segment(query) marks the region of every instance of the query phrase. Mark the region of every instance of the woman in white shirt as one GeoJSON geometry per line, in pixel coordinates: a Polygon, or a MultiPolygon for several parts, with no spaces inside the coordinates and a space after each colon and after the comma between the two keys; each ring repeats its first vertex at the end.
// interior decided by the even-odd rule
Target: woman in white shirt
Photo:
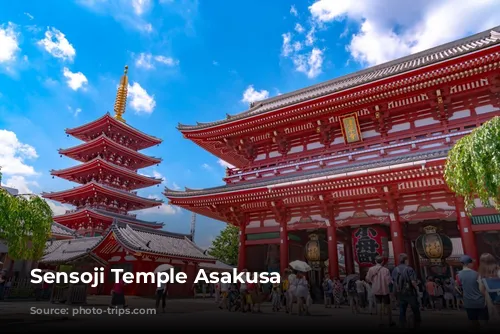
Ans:
{"type": "Polygon", "coordinates": [[[300,316],[304,310],[307,315],[308,313],[307,300],[309,296],[309,289],[308,282],[304,274],[303,273],[299,273],[296,278],[295,281],[296,290],[295,294],[297,298],[297,301],[299,310],[299,314],[300,316]]]}

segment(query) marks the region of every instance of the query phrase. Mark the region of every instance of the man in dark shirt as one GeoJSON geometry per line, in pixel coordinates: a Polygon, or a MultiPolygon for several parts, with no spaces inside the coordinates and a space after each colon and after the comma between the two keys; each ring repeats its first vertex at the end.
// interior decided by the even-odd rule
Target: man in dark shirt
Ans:
{"type": "Polygon", "coordinates": [[[392,271],[392,279],[394,283],[395,290],[398,296],[400,309],[399,321],[402,327],[406,327],[406,315],[407,307],[410,306],[413,313],[414,321],[414,325],[417,329],[421,321],[421,317],[418,299],[417,277],[415,272],[408,264],[408,255],[403,253],[399,257],[399,265],[392,271]]]}
{"type": "Polygon", "coordinates": [[[459,282],[463,290],[463,297],[464,307],[467,313],[467,315],[472,324],[475,328],[479,328],[481,324],[481,321],[486,323],[489,319],[489,315],[484,295],[480,291],[478,280],[478,273],[472,269],[473,267],[473,261],[471,257],[467,255],[463,255],[460,260],[463,266],[463,270],[458,273],[459,282]]]}

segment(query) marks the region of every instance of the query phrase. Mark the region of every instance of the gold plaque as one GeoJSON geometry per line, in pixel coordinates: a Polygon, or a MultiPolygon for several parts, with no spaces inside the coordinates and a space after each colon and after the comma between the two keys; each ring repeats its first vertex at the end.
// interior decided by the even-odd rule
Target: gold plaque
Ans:
{"type": "Polygon", "coordinates": [[[357,115],[356,113],[352,113],[341,117],[341,127],[343,136],[346,143],[354,143],[362,140],[360,128],[357,115]]]}

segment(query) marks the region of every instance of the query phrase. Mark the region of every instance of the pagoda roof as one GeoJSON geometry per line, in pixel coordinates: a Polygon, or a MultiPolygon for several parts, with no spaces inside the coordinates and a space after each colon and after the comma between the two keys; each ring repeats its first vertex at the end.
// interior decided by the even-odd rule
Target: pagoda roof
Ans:
{"type": "Polygon", "coordinates": [[[88,237],[70,240],[60,240],[48,242],[46,247],[45,254],[40,262],[52,264],[70,262],[89,255],[95,259],[99,259],[104,262],[96,253],[99,246],[105,242],[111,236],[125,248],[130,251],[189,260],[199,260],[203,262],[215,263],[216,259],[204,253],[195,243],[190,240],[188,235],[175,233],[148,228],[130,225],[116,219],[113,224],[106,234],[101,237],[88,237]]]}
{"type": "Polygon", "coordinates": [[[56,222],[53,222],[51,228],[51,234],[52,236],[71,237],[76,237],[75,230],[74,230],[56,222]]]}
{"type": "Polygon", "coordinates": [[[90,182],[86,184],[74,188],[56,192],[42,193],[42,197],[63,203],[67,202],[69,198],[81,197],[87,194],[92,197],[97,192],[125,200],[131,203],[134,203],[138,206],[142,206],[145,208],[153,207],[161,205],[164,201],[150,198],[141,197],[132,193],[114,188],[109,186],[94,182],[90,182]]]}
{"type": "Polygon", "coordinates": [[[243,120],[266,113],[272,112],[304,102],[317,99],[325,96],[342,92],[370,83],[395,76],[466,55],[484,49],[500,45],[500,25],[480,33],[420,52],[404,57],[357,72],[292,92],[252,103],[247,111],[234,115],[227,115],[227,118],[222,120],[202,123],[198,122],[194,125],[178,124],[178,130],[186,133],[221,126],[243,120]]]}
{"type": "Polygon", "coordinates": [[[109,112],[101,117],[93,121],[77,127],[64,130],[67,134],[75,137],[84,141],[89,141],[87,134],[91,132],[95,129],[102,126],[107,124],[124,132],[125,132],[131,136],[141,140],[144,144],[140,145],[141,149],[147,148],[153,146],[160,144],[162,140],[156,137],[147,134],[131,126],[124,122],[118,120],[111,116],[109,112]]]}
{"type": "Polygon", "coordinates": [[[251,190],[265,189],[280,184],[285,184],[292,185],[296,182],[298,184],[304,183],[304,181],[314,181],[315,178],[327,177],[336,178],[344,176],[348,177],[348,174],[355,175],[362,171],[374,172],[381,171],[381,169],[404,164],[410,167],[417,163],[432,160],[442,160],[446,158],[449,150],[449,148],[441,150],[416,153],[415,154],[381,159],[376,161],[356,163],[345,167],[335,167],[312,171],[304,172],[299,174],[278,176],[268,180],[254,180],[238,183],[203,189],[187,189],[184,191],[178,191],[165,188],[164,196],[171,198],[196,197],[251,190]]]}
{"type": "Polygon", "coordinates": [[[59,149],[58,151],[60,154],[68,156],[76,160],[81,161],[85,161],[78,157],[79,153],[86,150],[104,145],[110,146],[118,150],[134,157],[149,164],[143,166],[145,167],[156,164],[158,164],[163,160],[160,158],[148,156],[137,151],[131,149],[120,144],[115,142],[104,134],[92,140],[76,146],[70,148],[64,149],[59,149]]]}
{"type": "Polygon", "coordinates": [[[119,166],[101,158],[100,156],[95,158],[82,164],[67,168],[58,170],[51,170],[51,175],[56,176],[67,179],[77,182],[77,181],[73,179],[68,177],[76,173],[82,172],[86,170],[90,170],[100,168],[106,169],[119,174],[128,178],[138,180],[141,184],[131,189],[137,189],[149,186],[160,184],[163,180],[158,178],[152,177],[147,176],[139,174],[127,168],[119,166]]]}
{"type": "Polygon", "coordinates": [[[158,222],[153,222],[142,220],[132,216],[111,212],[105,210],[85,207],[81,209],[75,210],[62,215],[54,216],[53,219],[59,222],[68,221],[84,216],[89,216],[93,218],[104,220],[112,222],[116,219],[118,219],[121,221],[137,225],[147,226],[153,228],[160,228],[164,226],[164,223],[158,222]]]}

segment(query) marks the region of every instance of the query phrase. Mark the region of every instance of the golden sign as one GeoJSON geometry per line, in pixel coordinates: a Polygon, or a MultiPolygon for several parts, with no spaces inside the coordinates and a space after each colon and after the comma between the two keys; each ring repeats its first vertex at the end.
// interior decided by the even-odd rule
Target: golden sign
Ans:
{"type": "Polygon", "coordinates": [[[348,143],[352,143],[357,142],[362,140],[360,128],[356,112],[345,116],[341,117],[341,127],[345,142],[348,143]]]}

